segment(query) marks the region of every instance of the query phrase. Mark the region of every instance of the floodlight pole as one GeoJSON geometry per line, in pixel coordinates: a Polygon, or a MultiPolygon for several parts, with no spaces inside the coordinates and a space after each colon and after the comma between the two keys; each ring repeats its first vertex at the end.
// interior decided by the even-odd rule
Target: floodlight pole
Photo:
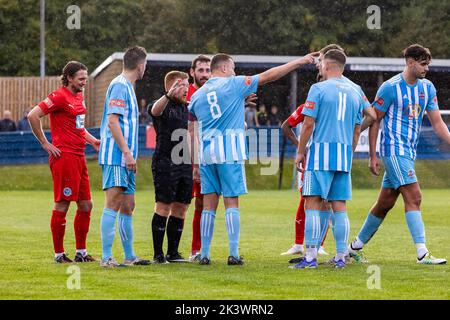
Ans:
{"type": "Polygon", "coordinates": [[[45,0],[40,0],[40,76],[42,80],[45,76],[45,0]]]}

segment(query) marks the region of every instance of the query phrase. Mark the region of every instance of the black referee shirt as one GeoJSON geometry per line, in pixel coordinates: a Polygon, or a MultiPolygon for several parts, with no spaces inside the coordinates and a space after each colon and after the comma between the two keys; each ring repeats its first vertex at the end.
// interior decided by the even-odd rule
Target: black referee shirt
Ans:
{"type": "MultiPolygon", "coordinates": [[[[189,112],[186,104],[179,103],[169,100],[166,107],[160,116],[155,116],[151,114],[151,109],[156,101],[149,105],[148,112],[151,115],[156,134],[156,146],[153,158],[155,160],[159,160],[163,161],[167,160],[171,160],[172,149],[184,139],[184,142],[187,143],[188,135],[188,114],[189,112]],[[185,129],[183,136],[176,141],[172,141],[172,133],[178,129],[185,129]]],[[[183,150],[178,155],[183,158],[183,150]]],[[[186,164],[190,168],[191,168],[191,164],[186,164]]]]}

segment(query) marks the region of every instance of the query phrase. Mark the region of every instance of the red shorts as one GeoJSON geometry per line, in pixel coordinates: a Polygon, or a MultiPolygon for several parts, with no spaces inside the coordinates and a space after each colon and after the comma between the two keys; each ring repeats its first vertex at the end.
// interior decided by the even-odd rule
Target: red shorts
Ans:
{"type": "Polygon", "coordinates": [[[59,202],[63,200],[70,201],[89,200],[91,199],[89,178],[85,158],[86,157],[63,152],[59,158],[56,158],[51,156],[49,160],[50,168],[53,177],[54,199],[55,202],[59,202]]]}
{"type": "Polygon", "coordinates": [[[192,197],[203,198],[203,194],[201,194],[201,184],[197,182],[194,181],[193,184],[192,193],[192,197]]]}

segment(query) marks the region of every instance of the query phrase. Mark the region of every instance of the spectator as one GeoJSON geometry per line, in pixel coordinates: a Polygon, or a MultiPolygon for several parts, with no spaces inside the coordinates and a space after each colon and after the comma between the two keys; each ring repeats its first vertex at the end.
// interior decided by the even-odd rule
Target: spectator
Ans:
{"type": "Polygon", "coordinates": [[[3,132],[16,131],[16,127],[15,123],[12,119],[12,115],[11,111],[7,110],[5,110],[3,114],[3,118],[4,119],[0,120],[0,132],[3,132]]]}
{"type": "Polygon", "coordinates": [[[142,124],[148,124],[152,122],[152,120],[150,116],[147,111],[147,104],[148,106],[146,99],[142,98],[139,102],[139,123],[142,124]]]}
{"type": "Polygon", "coordinates": [[[271,126],[280,126],[281,124],[280,118],[278,112],[278,108],[276,105],[272,105],[270,112],[268,116],[268,125],[271,126]]]}
{"type": "Polygon", "coordinates": [[[17,122],[17,130],[20,131],[31,131],[31,129],[30,125],[28,121],[28,114],[30,111],[30,109],[26,109],[23,114],[23,118],[17,122]]]}
{"type": "Polygon", "coordinates": [[[255,106],[250,105],[245,107],[245,122],[247,123],[247,127],[255,127],[259,126],[257,122],[257,118],[256,116],[257,112],[255,106]]]}
{"type": "Polygon", "coordinates": [[[268,116],[266,110],[266,108],[264,104],[261,104],[257,113],[257,122],[258,126],[267,126],[268,124],[268,116]]]}

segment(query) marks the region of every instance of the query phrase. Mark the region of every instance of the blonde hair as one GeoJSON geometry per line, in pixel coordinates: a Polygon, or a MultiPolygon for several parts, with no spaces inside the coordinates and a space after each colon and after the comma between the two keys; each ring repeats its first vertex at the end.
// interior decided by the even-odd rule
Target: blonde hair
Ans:
{"type": "Polygon", "coordinates": [[[188,74],[184,72],[178,71],[169,71],[165,76],[164,80],[165,90],[168,91],[173,84],[176,79],[183,79],[181,80],[187,79],[189,78],[188,74]]]}

